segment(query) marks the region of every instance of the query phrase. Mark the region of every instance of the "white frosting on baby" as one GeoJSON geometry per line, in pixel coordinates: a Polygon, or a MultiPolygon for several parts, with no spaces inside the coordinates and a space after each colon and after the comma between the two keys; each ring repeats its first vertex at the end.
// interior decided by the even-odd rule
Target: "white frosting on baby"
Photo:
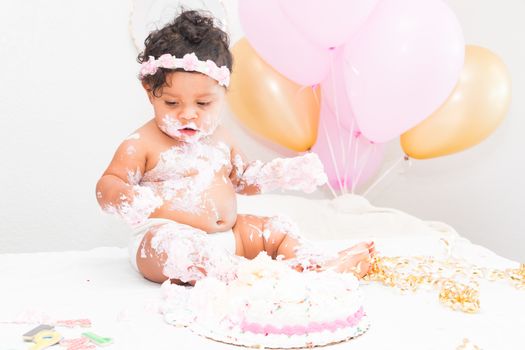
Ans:
{"type": "Polygon", "coordinates": [[[129,184],[133,185],[137,185],[140,183],[142,176],[142,174],[139,168],[137,166],[137,169],[133,171],[132,170],[128,170],[127,175],[127,179],[129,184]]]}
{"type": "Polygon", "coordinates": [[[278,215],[270,218],[265,226],[265,230],[262,235],[266,238],[265,232],[268,236],[272,232],[280,232],[290,236],[298,242],[297,246],[294,250],[295,258],[285,260],[286,264],[294,268],[300,267],[304,270],[315,270],[337,257],[337,252],[331,252],[320,249],[310,241],[305,239],[301,236],[300,229],[294,220],[292,220],[284,215],[278,215]]]}
{"type": "Polygon", "coordinates": [[[136,149],[133,145],[128,145],[128,147],[126,149],[126,154],[129,156],[131,156],[135,154],[137,150],[136,149]]]}
{"type": "Polygon", "coordinates": [[[206,232],[188,225],[173,222],[159,227],[151,241],[151,246],[159,254],[166,253],[167,259],[164,264],[163,273],[166,277],[178,279],[184,282],[194,281],[199,280],[207,276],[225,280],[232,280],[235,276],[236,266],[240,257],[231,254],[223,248],[211,244],[206,239],[208,234],[206,232]]]}
{"type": "Polygon", "coordinates": [[[179,119],[169,115],[165,115],[160,123],[158,123],[158,127],[165,133],[176,140],[180,140],[186,143],[195,143],[206,137],[212,135],[215,131],[220,123],[220,118],[203,118],[203,123],[200,128],[192,121],[183,124],[179,119]],[[191,136],[186,134],[182,131],[185,128],[189,128],[195,130],[195,133],[191,136]]]}
{"type": "MultiPolygon", "coordinates": [[[[258,160],[250,163],[246,168],[241,177],[247,185],[257,185],[263,193],[269,192],[278,189],[302,191],[306,193],[311,193],[319,186],[324,185],[327,181],[327,176],[324,171],[324,168],[316,153],[307,153],[306,155],[290,158],[277,158],[267,163],[264,163],[258,160]]],[[[238,165],[242,166],[242,163],[238,165]]]]}
{"type": "MultiPolygon", "coordinates": [[[[327,178],[321,162],[315,153],[309,153],[303,156],[292,158],[279,158],[267,163],[256,161],[246,165],[239,154],[235,155],[233,162],[230,158],[230,148],[223,142],[214,143],[210,138],[203,138],[204,132],[198,132],[199,138],[171,148],[161,153],[157,165],[142,176],[140,169],[128,170],[127,177],[128,183],[133,186],[135,195],[131,199],[123,196],[119,205],[108,204],[104,210],[121,215],[128,224],[135,225],[143,223],[154,210],[162,205],[162,201],[169,202],[171,209],[193,213],[202,213],[207,209],[211,215],[215,215],[219,220],[219,214],[215,204],[204,195],[211,186],[216,175],[225,166],[225,174],[228,174],[233,170],[240,181],[237,190],[241,190],[244,185],[257,185],[263,193],[277,189],[300,190],[308,193],[325,183],[327,178]]],[[[188,138],[180,133],[181,123],[176,119],[166,116],[164,123],[165,132],[188,138]]],[[[270,231],[260,232],[268,241],[270,235],[270,231]]],[[[128,139],[137,139],[141,135],[133,134],[128,139]]],[[[222,179],[226,185],[229,181],[227,175],[222,179]]],[[[188,125],[196,127],[191,121],[188,125]]]]}
{"type": "Polygon", "coordinates": [[[131,199],[124,195],[120,197],[120,205],[107,205],[104,209],[106,212],[119,215],[125,222],[132,226],[136,226],[144,223],[152,212],[163,204],[163,200],[155,194],[153,190],[147,187],[136,185],[132,186],[133,195],[131,199]]]}
{"type": "Polygon", "coordinates": [[[140,134],[138,133],[134,133],[130,135],[125,139],[128,140],[139,140],[140,138],[140,134]]]}
{"type": "Polygon", "coordinates": [[[216,174],[221,168],[230,166],[230,151],[227,145],[221,142],[214,144],[207,142],[189,143],[174,147],[160,154],[159,161],[153,169],[145,173],[141,180],[140,184],[151,188],[161,196],[165,201],[169,201],[172,209],[182,211],[198,213],[203,211],[206,203],[203,194],[211,185],[216,174]]]}

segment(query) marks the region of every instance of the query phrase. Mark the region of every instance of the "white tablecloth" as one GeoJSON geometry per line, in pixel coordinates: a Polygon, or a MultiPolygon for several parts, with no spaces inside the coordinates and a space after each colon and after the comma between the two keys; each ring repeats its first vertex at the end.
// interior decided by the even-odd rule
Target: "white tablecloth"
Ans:
{"type": "MultiPolygon", "coordinates": [[[[234,347],[200,337],[183,328],[176,328],[165,323],[157,310],[161,302],[159,285],[146,281],[129,266],[126,248],[102,247],[94,250],[23,254],[0,254],[1,289],[0,296],[0,350],[29,348],[30,344],[22,342],[22,334],[37,325],[30,323],[51,319],[72,319],[89,318],[93,324],[89,331],[114,338],[114,344],[106,348],[127,350],[136,349],[230,349],[234,347]]],[[[449,309],[439,303],[436,290],[422,290],[404,295],[393,289],[372,283],[362,286],[365,296],[365,308],[371,320],[371,328],[366,334],[348,342],[330,346],[329,349],[457,349],[465,337],[482,349],[525,349],[523,333],[525,329],[525,291],[515,289],[504,281],[482,281],[480,288],[481,310],[475,314],[467,314],[449,309]]],[[[498,256],[488,250],[464,240],[446,225],[425,222],[395,210],[375,208],[359,197],[346,196],[333,201],[304,200],[296,197],[273,195],[254,198],[240,198],[239,211],[263,214],[285,213],[295,219],[310,238],[323,239],[320,244],[340,247],[341,243],[332,239],[344,239],[347,245],[364,238],[373,238],[382,255],[430,255],[443,258],[447,252],[441,239],[445,238],[454,245],[454,255],[481,266],[498,268],[517,267],[516,263],[498,256]]],[[[87,329],[57,327],[58,331],[67,338],[77,337],[87,329]]]]}

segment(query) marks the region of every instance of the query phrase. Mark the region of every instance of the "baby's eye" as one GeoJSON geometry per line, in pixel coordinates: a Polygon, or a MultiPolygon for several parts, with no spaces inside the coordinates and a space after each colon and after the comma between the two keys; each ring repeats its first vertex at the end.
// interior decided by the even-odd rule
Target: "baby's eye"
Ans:
{"type": "Polygon", "coordinates": [[[206,101],[199,101],[196,103],[200,106],[207,106],[212,102],[206,101]]]}
{"type": "Polygon", "coordinates": [[[176,101],[165,101],[165,104],[169,106],[174,106],[178,105],[178,102],[176,101]]]}

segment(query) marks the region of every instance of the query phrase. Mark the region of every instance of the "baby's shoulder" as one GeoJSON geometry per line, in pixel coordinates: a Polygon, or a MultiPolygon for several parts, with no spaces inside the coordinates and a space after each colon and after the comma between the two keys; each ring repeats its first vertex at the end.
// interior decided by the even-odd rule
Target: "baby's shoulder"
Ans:
{"type": "Polygon", "coordinates": [[[156,143],[157,143],[166,137],[151,120],[134,131],[126,137],[123,141],[123,143],[140,145],[143,147],[154,147],[156,143]]]}
{"type": "Polygon", "coordinates": [[[154,147],[155,137],[153,127],[152,129],[149,122],[132,132],[122,140],[116,152],[120,154],[124,153],[129,156],[133,156],[144,157],[150,152],[150,148],[154,147]]]}

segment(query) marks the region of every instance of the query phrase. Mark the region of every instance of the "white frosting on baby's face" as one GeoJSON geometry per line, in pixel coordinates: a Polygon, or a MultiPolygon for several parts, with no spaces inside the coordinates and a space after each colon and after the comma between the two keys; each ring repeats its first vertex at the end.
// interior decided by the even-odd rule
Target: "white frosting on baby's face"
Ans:
{"type": "Polygon", "coordinates": [[[220,117],[213,117],[205,116],[201,122],[200,126],[194,121],[184,122],[171,115],[165,115],[160,122],[157,122],[159,129],[172,138],[187,143],[195,143],[208,136],[212,135],[220,124],[220,117]]]}
{"type": "Polygon", "coordinates": [[[209,135],[213,134],[220,122],[220,118],[225,98],[225,89],[214,80],[200,73],[174,72],[167,76],[165,85],[158,91],[156,97],[150,90],[148,94],[155,113],[155,121],[159,129],[172,138],[185,143],[194,143],[209,135]]]}

